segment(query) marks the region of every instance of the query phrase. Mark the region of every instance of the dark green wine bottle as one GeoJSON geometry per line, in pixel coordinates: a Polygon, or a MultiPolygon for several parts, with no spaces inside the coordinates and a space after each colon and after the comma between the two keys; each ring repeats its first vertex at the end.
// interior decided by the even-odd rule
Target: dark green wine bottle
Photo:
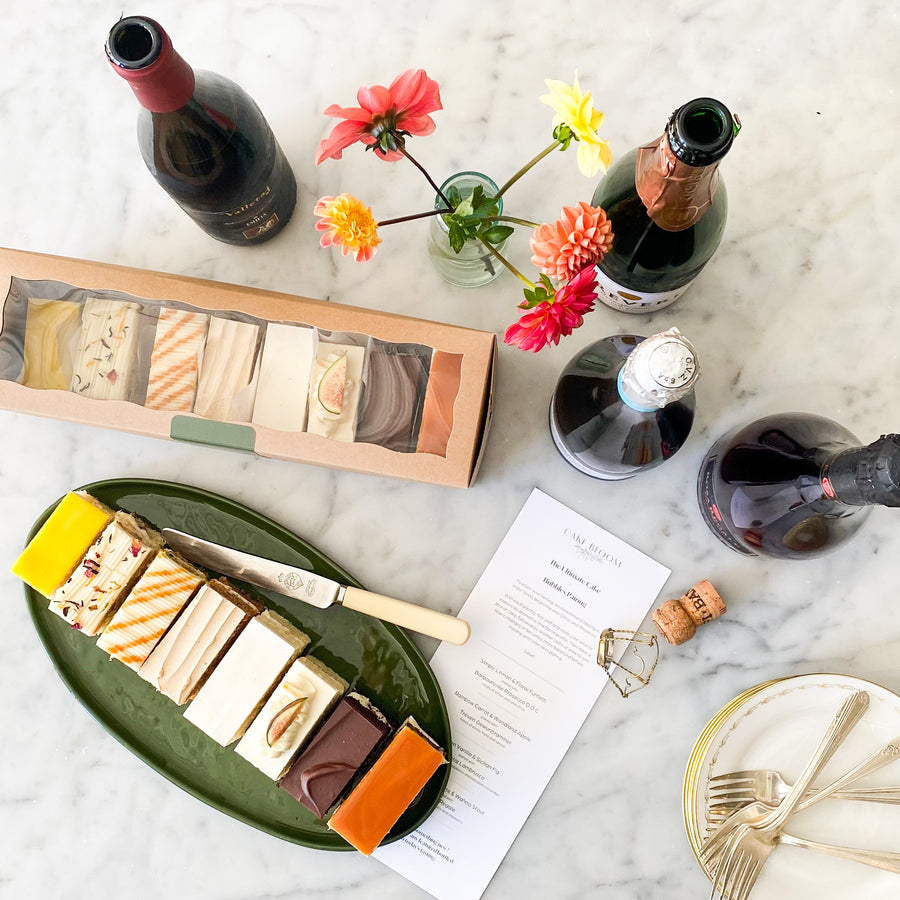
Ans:
{"type": "Polygon", "coordinates": [[[697,98],[674,111],[660,139],[631,151],[613,165],[593,194],[592,205],[603,207],[611,221],[614,238],[612,246],[598,265],[598,299],[615,309],[631,313],[649,313],[675,302],[687,289],[719,246],[724,231],[727,211],[727,194],[718,172],[718,164],[730,148],[740,123],[721,102],[710,98],[697,98]]]}

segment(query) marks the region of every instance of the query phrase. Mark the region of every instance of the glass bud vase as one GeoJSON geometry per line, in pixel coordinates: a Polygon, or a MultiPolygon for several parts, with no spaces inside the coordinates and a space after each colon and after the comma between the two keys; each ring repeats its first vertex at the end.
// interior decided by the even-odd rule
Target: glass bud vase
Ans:
{"type": "MultiPolygon", "coordinates": [[[[488,284],[501,274],[505,266],[479,241],[469,239],[458,254],[453,250],[450,244],[448,227],[441,214],[430,217],[428,240],[428,252],[436,271],[445,281],[460,287],[472,288],[488,284]]],[[[495,182],[483,174],[472,171],[464,171],[449,177],[440,188],[445,195],[450,187],[455,186],[464,198],[480,185],[487,196],[496,196],[499,190],[495,182]]],[[[434,208],[438,209],[444,206],[443,200],[437,195],[434,208]]],[[[496,247],[502,254],[506,244],[504,240],[496,247]]],[[[500,197],[498,213],[502,213],[503,201],[500,197]]]]}

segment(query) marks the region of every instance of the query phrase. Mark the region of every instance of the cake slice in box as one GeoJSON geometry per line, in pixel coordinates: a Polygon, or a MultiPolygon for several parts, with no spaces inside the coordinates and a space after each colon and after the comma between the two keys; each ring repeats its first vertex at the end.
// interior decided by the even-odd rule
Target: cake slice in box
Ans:
{"type": "Polygon", "coordinates": [[[217,579],[202,585],[138,670],[139,675],[180,706],[195,694],[215,665],[251,619],[262,611],[263,605],[238,591],[225,581],[217,579]]]}
{"type": "Polygon", "coordinates": [[[351,442],[355,441],[358,408],[362,389],[362,375],[365,358],[365,348],[360,346],[324,343],[320,342],[310,383],[309,404],[307,431],[338,441],[351,442]]]}
{"type": "Polygon", "coordinates": [[[252,323],[212,316],[209,323],[203,358],[198,377],[198,385],[193,409],[197,415],[226,422],[232,418],[235,397],[251,383],[260,327],[252,323]]]}
{"type": "Polygon", "coordinates": [[[158,533],[148,528],[134,515],[119,511],[90,547],[71,575],[51,596],[49,609],[59,615],[71,625],[89,635],[99,634],[161,546],[163,541],[158,533]]]}
{"type": "Polygon", "coordinates": [[[170,550],[161,550],[155,557],[114,615],[98,640],[99,647],[134,670],[140,667],[163,634],[194,593],[206,579],[202,573],[170,550]]]}
{"type": "Polygon", "coordinates": [[[266,610],[250,621],[212,672],[184,714],[186,718],[220,744],[226,746],[243,735],[245,730],[287,668],[309,643],[309,637],[271,610],[266,610]]]}
{"type": "Polygon", "coordinates": [[[343,697],[296,759],[280,783],[281,787],[318,817],[322,819],[340,798],[368,758],[375,752],[392,730],[387,718],[366,698],[354,691],[343,697]]]}
{"type": "Polygon", "coordinates": [[[200,355],[203,349],[207,333],[209,318],[207,314],[172,308],[162,308],[159,313],[151,357],[145,406],[155,410],[193,411],[197,387],[200,355]]]}
{"type": "Polygon", "coordinates": [[[294,662],[246,731],[236,748],[236,752],[274,780],[278,779],[321,720],[348,688],[348,683],[315,657],[303,656],[294,662]]]}
{"type": "Polygon", "coordinates": [[[252,423],[282,431],[303,432],[306,422],[308,390],[314,351],[314,333],[311,328],[269,322],[266,327],[265,340],[260,365],[258,385],[252,417],[252,423]]]}
{"type": "Polygon", "coordinates": [[[11,567],[12,573],[24,581],[41,594],[49,599],[55,590],[70,576],[93,542],[113,517],[113,512],[99,501],[83,492],[71,492],[65,495],[11,567]]]}
{"type": "Polygon", "coordinates": [[[446,762],[443,751],[423,732],[414,719],[408,718],[360,781],[328,820],[328,826],[364,854],[371,854],[386,836],[441,764],[446,762]]]}
{"type": "Polygon", "coordinates": [[[95,399],[128,400],[134,367],[139,331],[141,308],[138,303],[94,297],[88,297],[82,311],[82,320],[70,389],[77,394],[95,399]]]}
{"type": "Polygon", "coordinates": [[[24,359],[21,383],[30,388],[69,390],[72,376],[72,354],[80,328],[79,321],[80,305],[74,301],[58,300],[45,300],[32,298],[28,300],[24,345],[24,359]]]}

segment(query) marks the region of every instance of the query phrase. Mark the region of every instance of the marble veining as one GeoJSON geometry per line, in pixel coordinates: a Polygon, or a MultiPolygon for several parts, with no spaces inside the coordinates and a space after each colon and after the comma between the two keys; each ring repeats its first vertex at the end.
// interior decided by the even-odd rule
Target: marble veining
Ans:
{"type": "MultiPolygon", "coordinates": [[[[281,522],[340,562],[370,588],[451,612],[458,610],[535,484],[673,569],[660,601],[708,577],[725,597],[729,612],[680,649],[666,646],[651,688],[624,702],[613,690],[601,697],[484,896],[680,900],[709,892],[685,837],[681,816],[681,775],[696,737],[721,704],[761,680],[803,672],[833,671],[870,679],[900,691],[898,585],[900,522],[897,511],[877,509],[853,544],[813,564],[745,559],[720,546],[703,525],[694,498],[694,477],[708,443],[744,419],[793,408],[829,415],[868,441],[900,426],[896,226],[900,132],[900,12],[885,0],[762,2],[679,0],[453,3],[250,0],[237,4],[149,0],[133,11],[158,18],[188,61],[242,83],[264,111],[296,173],[301,195],[293,223],[273,242],[250,250],[219,244],[198,230],[146,173],[135,142],[136,102],[105,62],[102,43],[123,7],[101,0],[51,5],[5,0],[0,91],[1,245],[256,286],[503,332],[522,295],[508,274],[472,293],[443,284],[428,264],[422,222],[390,227],[374,260],[363,266],[318,247],[311,207],[321,194],[356,193],[383,219],[429,208],[430,188],[408,164],[380,162],[357,146],[315,168],[313,152],[332,124],[320,112],[330,104],[352,105],[359,84],[387,83],[405,67],[423,66],[442,86],[436,133],[410,146],[437,179],[470,167],[502,181],[549,141],[550,113],[538,100],[546,77],[570,79],[575,69],[607,117],[602,130],[617,156],[659,134],[670,111],[691,97],[712,94],[740,115],[744,128],[720,170],[729,190],[730,219],[719,253],[683,300],[649,317],[628,317],[600,307],[574,336],[534,356],[501,345],[493,429],[480,477],[469,492],[397,482],[0,412],[0,588],[6,613],[1,664],[5,718],[0,783],[2,898],[182,896],[199,900],[320,897],[369,900],[425,897],[423,892],[375,861],[288,845],[214,811],[167,782],[121,747],[70,696],[41,649],[9,567],[34,519],[69,487],[126,475],[177,480],[229,495],[281,522]],[[548,400],[559,371],[581,347],[610,333],[659,331],[675,324],[695,343],[703,363],[695,428],[686,446],[662,467],[623,483],[595,483],[570,468],[555,451],[547,427],[548,400]]],[[[573,152],[550,155],[507,195],[507,212],[550,221],[562,205],[589,198],[595,185],[578,173],[573,152]]],[[[513,261],[530,269],[526,234],[510,242],[513,261]]],[[[435,643],[415,637],[428,655],[435,643]]]]}

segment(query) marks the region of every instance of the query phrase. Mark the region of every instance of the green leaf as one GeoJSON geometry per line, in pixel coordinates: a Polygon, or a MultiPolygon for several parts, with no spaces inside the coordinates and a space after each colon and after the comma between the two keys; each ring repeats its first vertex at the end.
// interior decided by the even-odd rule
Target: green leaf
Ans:
{"type": "Polygon", "coordinates": [[[495,224],[480,232],[480,236],[483,241],[493,244],[500,244],[514,233],[514,228],[504,225],[495,224]]]}
{"type": "Polygon", "coordinates": [[[449,221],[449,239],[451,247],[455,253],[460,253],[467,239],[465,229],[455,220],[449,221]]]}

